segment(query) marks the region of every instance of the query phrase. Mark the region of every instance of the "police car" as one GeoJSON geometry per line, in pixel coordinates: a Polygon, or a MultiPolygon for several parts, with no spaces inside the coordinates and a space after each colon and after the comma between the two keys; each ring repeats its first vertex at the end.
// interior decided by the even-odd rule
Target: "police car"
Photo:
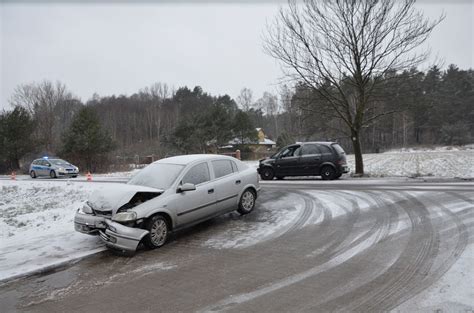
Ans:
{"type": "Polygon", "coordinates": [[[34,178],[42,176],[48,176],[52,178],[63,177],[77,177],[79,171],[78,167],[73,165],[66,161],[61,159],[44,157],[43,158],[34,160],[30,166],[29,172],[31,177],[34,178]]]}

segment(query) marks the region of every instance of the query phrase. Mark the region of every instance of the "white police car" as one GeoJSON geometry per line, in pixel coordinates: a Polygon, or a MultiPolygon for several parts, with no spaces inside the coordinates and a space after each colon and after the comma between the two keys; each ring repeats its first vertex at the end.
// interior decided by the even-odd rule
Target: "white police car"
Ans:
{"type": "Polygon", "coordinates": [[[44,157],[44,158],[34,160],[31,164],[29,169],[30,177],[35,178],[41,176],[48,176],[52,178],[63,177],[77,177],[79,171],[78,167],[75,166],[66,161],[61,159],[44,157]]]}

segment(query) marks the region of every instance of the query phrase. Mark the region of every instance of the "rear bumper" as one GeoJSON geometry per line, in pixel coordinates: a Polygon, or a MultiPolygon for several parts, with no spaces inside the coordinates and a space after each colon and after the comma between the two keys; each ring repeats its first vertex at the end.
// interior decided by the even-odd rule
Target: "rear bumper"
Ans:
{"type": "Polygon", "coordinates": [[[341,167],[340,165],[340,172],[343,173],[348,173],[350,172],[350,168],[346,165],[342,165],[341,167]]]}
{"type": "Polygon", "coordinates": [[[102,240],[109,247],[122,250],[131,251],[136,251],[138,245],[143,238],[148,234],[147,230],[125,226],[121,224],[108,219],[90,214],[84,214],[78,210],[75,216],[74,222],[76,231],[91,235],[99,235],[102,240]]]}

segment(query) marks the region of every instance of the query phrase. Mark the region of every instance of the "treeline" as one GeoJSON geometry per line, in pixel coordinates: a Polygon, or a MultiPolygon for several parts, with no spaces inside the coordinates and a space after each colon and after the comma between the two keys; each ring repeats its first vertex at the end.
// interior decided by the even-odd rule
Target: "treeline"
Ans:
{"type": "MultiPolygon", "coordinates": [[[[45,155],[59,156],[67,159],[83,168],[95,171],[109,169],[110,164],[117,165],[141,162],[144,157],[160,158],[175,154],[213,152],[228,144],[229,140],[238,138],[242,143],[256,141],[255,127],[260,127],[280,146],[297,141],[320,140],[339,140],[350,153],[351,144],[341,120],[329,110],[324,99],[298,85],[294,87],[282,86],[277,94],[265,92],[262,97],[255,99],[251,90],[245,87],[235,101],[229,95],[215,96],[207,93],[200,87],[175,89],[159,82],[128,96],[100,96],[95,94],[85,104],[62,84],[46,81],[18,86],[10,99],[11,109],[0,114],[0,171],[4,172],[21,167],[26,168],[32,159],[45,155]]],[[[364,152],[375,152],[403,146],[444,144],[451,145],[471,143],[474,137],[474,72],[470,70],[461,70],[452,64],[445,72],[434,66],[426,72],[414,70],[398,73],[389,73],[368,108],[368,116],[377,117],[363,130],[362,145],[364,152]]]]}
{"type": "MultiPolygon", "coordinates": [[[[461,70],[454,65],[450,65],[444,72],[434,65],[426,72],[422,72],[415,69],[398,73],[388,73],[376,91],[374,98],[366,109],[366,116],[374,118],[364,129],[362,137],[363,152],[377,152],[394,148],[421,145],[461,145],[474,142],[474,70],[461,70]]],[[[341,120],[334,115],[334,111],[328,109],[326,101],[309,92],[303,88],[298,87],[292,97],[291,106],[285,110],[281,117],[282,121],[280,125],[292,136],[300,140],[319,139],[337,139],[345,144],[346,149],[350,151],[351,147],[349,138],[350,134],[346,133],[341,120]]]]}

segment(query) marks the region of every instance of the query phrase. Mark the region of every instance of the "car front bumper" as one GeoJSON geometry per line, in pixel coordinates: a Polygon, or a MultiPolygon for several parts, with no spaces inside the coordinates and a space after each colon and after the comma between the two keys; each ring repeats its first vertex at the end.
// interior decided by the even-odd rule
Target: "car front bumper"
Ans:
{"type": "Polygon", "coordinates": [[[136,251],[138,245],[143,238],[148,234],[147,230],[125,226],[106,218],[90,214],[83,213],[79,209],[76,213],[74,220],[75,226],[75,230],[79,232],[91,235],[99,235],[102,240],[109,247],[121,250],[132,251],[136,251]]]}

